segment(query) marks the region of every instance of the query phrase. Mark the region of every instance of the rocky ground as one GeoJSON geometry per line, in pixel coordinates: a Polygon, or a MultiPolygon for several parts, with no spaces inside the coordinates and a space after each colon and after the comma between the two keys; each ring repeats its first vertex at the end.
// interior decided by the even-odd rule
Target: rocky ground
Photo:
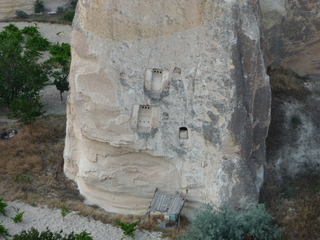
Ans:
{"type": "MultiPolygon", "coordinates": [[[[94,240],[114,240],[121,239],[123,234],[121,229],[92,219],[89,217],[81,217],[75,212],[71,212],[62,219],[61,210],[57,209],[50,209],[46,207],[35,207],[19,202],[10,202],[7,207],[6,210],[7,217],[0,215],[0,221],[5,227],[9,229],[9,234],[13,235],[19,233],[24,230],[35,228],[41,231],[45,231],[47,227],[54,232],[58,232],[62,229],[64,234],[67,234],[73,232],[77,234],[84,231],[91,234],[94,240]],[[16,215],[14,208],[20,209],[20,212],[24,212],[23,221],[19,223],[15,223],[10,219],[16,215]]],[[[135,233],[135,238],[140,240],[161,239],[161,233],[142,231],[137,230],[135,233]]],[[[0,240],[3,240],[4,238],[0,236],[0,240]]],[[[128,236],[126,239],[130,239],[128,236]]]]}

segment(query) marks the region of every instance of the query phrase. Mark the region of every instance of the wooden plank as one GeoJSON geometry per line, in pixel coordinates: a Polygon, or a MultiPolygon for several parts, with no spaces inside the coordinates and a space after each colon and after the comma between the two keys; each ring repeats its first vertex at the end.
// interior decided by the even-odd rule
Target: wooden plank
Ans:
{"type": "Polygon", "coordinates": [[[153,199],[151,203],[150,210],[150,212],[157,211],[161,212],[165,212],[168,208],[169,200],[172,198],[165,196],[167,195],[162,194],[158,192],[156,192],[153,199]]]}
{"type": "Polygon", "coordinates": [[[180,197],[178,192],[176,192],[168,210],[168,214],[170,215],[171,214],[179,214],[184,203],[184,199],[183,199],[180,197]]]}
{"type": "Polygon", "coordinates": [[[171,214],[179,214],[181,211],[185,201],[185,199],[180,197],[179,191],[178,193],[177,191],[173,197],[171,197],[161,193],[156,190],[156,191],[153,198],[149,208],[149,212],[159,211],[160,212],[168,212],[169,216],[171,214]]]}

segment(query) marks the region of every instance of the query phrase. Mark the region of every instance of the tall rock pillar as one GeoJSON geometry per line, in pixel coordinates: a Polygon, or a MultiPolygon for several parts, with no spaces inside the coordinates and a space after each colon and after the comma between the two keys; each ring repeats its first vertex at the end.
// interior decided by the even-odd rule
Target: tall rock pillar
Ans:
{"type": "Polygon", "coordinates": [[[146,0],[82,0],[78,4],[71,40],[72,58],[70,77],[70,91],[67,114],[67,131],[64,169],[67,176],[76,181],[82,194],[90,201],[109,211],[123,213],[145,213],[156,187],[167,194],[189,189],[187,208],[206,202],[217,204],[225,203],[236,205],[247,202],[256,202],[263,179],[263,169],[265,162],[265,143],[270,117],[270,97],[269,80],[266,74],[260,46],[260,8],[257,0],[224,0],[214,1],[184,0],[175,1],[163,0],[156,1],[146,0]]]}

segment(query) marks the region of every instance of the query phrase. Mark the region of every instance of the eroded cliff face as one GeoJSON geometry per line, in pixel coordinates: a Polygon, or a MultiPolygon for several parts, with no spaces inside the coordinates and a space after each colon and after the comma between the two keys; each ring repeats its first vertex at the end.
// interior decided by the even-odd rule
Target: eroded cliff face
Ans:
{"type": "Polygon", "coordinates": [[[90,201],[109,211],[124,213],[145,213],[156,188],[165,193],[189,190],[186,207],[194,207],[197,203],[210,202],[216,204],[226,203],[237,205],[246,202],[256,202],[263,179],[265,159],[265,143],[270,117],[270,90],[260,47],[260,9],[257,1],[200,1],[196,0],[166,1],[137,0],[127,1],[121,0],[87,1],[83,0],[78,3],[71,40],[72,50],[72,60],[70,76],[70,91],[67,113],[67,131],[64,169],[67,176],[76,181],[82,194],[90,201]]]}
{"type": "Polygon", "coordinates": [[[320,140],[318,134],[319,130],[320,82],[320,64],[319,60],[320,40],[320,2],[312,0],[260,0],[260,3],[263,15],[264,43],[264,51],[266,58],[266,63],[270,70],[271,78],[274,89],[272,96],[272,119],[270,127],[270,133],[267,140],[268,148],[268,180],[284,180],[288,177],[290,178],[295,177],[302,173],[319,170],[320,166],[320,153],[319,146],[320,140]],[[294,71],[298,75],[293,74],[294,71]]]}
{"type": "MultiPolygon", "coordinates": [[[[28,14],[30,14],[34,13],[34,8],[35,0],[1,0],[0,15],[0,20],[7,19],[7,18],[16,17],[15,12],[16,10],[20,10],[24,11],[28,14]]],[[[70,5],[71,0],[43,0],[44,5],[47,10],[50,11],[56,11],[57,7],[66,7],[70,5]]]]}
{"type": "Polygon", "coordinates": [[[319,61],[320,39],[320,2],[313,0],[260,0],[261,7],[263,14],[264,38],[264,50],[267,60],[266,62],[267,66],[276,67],[280,66],[287,69],[290,69],[302,76],[309,74],[320,74],[319,61]]]}

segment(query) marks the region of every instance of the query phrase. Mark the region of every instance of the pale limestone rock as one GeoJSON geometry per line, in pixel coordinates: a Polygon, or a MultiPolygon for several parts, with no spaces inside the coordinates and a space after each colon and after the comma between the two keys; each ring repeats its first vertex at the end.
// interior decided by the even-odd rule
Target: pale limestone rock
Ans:
{"type": "MultiPolygon", "coordinates": [[[[16,10],[20,10],[24,11],[28,14],[33,14],[34,12],[34,6],[35,0],[1,0],[0,15],[0,20],[6,19],[15,16],[15,12],[16,10]]],[[[68,7],[70,4],[71,0],[43,0],[44,5],[47,10],[50,11],[56,11],[57,7],[68,7]]]]}
{"type": "Polygon", "coordinates": [[[263,179],[263,172],[265,161],[265,141],[270,117],[270,98],[269,79],[265,71],[260,45],[260,9],[257,2],[245,1],[205,1],[191,0],[169,1],[134,0],[130,1],[118,0],[88,1],[82,0],[78,4],[71,40],[72,50],[72,60],[70,76],[70,93],[68,101],[66,146],[64,154],[66,175],[76,181],[82,194],[91,202],[99,205],[109,211],[124,213],[145,213],[156,188],[165,193],[189,190],[187,209],[203,202],[210,202],[216,204],[226,203],[237,205],[247,202],[256,202],[263,179]]]}
{"type": "Polygon", "coordinates": [[[27,12],[25,13],[30,13],[34,12],[34,1],[28,0],[30,1],[22,0],[3,0],[1,1],[0,16],[0,20],[12,17],[16,16],[15,15],[15,11],[17,10],[21,10],[27,12]]]}

